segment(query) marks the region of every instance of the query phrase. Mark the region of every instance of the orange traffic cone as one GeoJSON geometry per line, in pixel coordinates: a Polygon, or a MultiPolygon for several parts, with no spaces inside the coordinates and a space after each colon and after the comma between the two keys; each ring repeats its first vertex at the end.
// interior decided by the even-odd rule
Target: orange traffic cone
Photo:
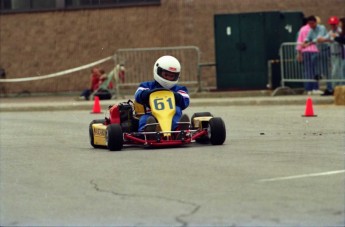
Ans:
{"type": "Polygon", "coordinates": [[[318,116],[314,114],[313,108],[312,99],[309,97],[306,102],[305,114],[301,116],[306,117],[314,117],[318,116]]]}
{"type": "Polygon", "coordinates": [[[99,98],[100,97],[96,96],[94,98],[94,104],[93,109],[91,113],[95,114],[102,113],[100,103],[99,98]]]}

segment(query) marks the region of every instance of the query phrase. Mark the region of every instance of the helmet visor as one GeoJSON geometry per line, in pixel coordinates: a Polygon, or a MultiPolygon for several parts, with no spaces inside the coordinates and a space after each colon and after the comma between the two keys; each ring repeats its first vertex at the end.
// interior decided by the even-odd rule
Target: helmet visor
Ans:
{"type": "Polygon", "coordinates": [[[163,69],[160,67],[158,67],[157,72],[158,75],[164,79],[171,81],[177,81],[179,78],[179,74],[181,73],[177,72],[173,72],[163,69]]]}

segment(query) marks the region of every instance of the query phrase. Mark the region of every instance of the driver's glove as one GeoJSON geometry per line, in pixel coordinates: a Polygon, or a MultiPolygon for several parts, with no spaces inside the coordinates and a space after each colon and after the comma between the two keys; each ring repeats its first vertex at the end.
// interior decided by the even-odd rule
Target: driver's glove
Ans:
{"type": "Polygon", "coordinates": [[[176,92],[174,92],[175,101],[176,105],[179,105],[181,102],[183,98],[182,95],[176,92]]]}
{"type": "Polygon", "coordinates": [[[141,93],[140,98],[141,96],[141,98],[144,103],[148,103],[150,94],[151,92],[148,90],[143,90],[141,93]]]}

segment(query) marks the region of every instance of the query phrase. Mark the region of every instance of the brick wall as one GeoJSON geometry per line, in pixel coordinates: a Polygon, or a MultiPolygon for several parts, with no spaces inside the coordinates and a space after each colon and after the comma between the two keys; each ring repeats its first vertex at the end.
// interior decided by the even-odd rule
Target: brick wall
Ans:
{"type": "MultiPolygon", "coordinates": [[[[325,24],[329,15],[345,16],[344,0],[226,0],[162,0],[161,6],[132,7],[86,10],[7,14],[0,15],[0,66],[6,69],[7,78],[29,77],[57,72],[89,63],[111,55],[120,48],[157,47],[191,45],[198,46],[202,52],[201,62],[215,62],[213,15],[223,13],[255,12],[266,11],[302,11],[306,15],[319,15],[325,24]]],[[[79,91],[88,86],[89,80],[89,69],[77,73],[56,78],[22,83],[9,83],[5,84],[7,91],[13,93],[25,90],[32,92],[72,92],[79,91]]],[[[215,86],[215,68],[203,70],[203,83],[208,86],[215,86]]],[[[107,71],[113,67],[113,61],[102,65],[107,71]]]]}

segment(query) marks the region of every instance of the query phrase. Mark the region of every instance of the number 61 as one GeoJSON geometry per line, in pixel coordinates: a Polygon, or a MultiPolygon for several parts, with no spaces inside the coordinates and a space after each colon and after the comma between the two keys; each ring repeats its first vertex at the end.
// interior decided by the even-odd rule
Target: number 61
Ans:
{"type": "Polygon", "coordinates": [[[170,109],[173,109],[172,101],[170,97],[169,98],[165,100],[162,98],[158,98],[154,100],[154,108],[157,110],[164,110],[165,108],[165,103],[168,103],[170,109]]]}

